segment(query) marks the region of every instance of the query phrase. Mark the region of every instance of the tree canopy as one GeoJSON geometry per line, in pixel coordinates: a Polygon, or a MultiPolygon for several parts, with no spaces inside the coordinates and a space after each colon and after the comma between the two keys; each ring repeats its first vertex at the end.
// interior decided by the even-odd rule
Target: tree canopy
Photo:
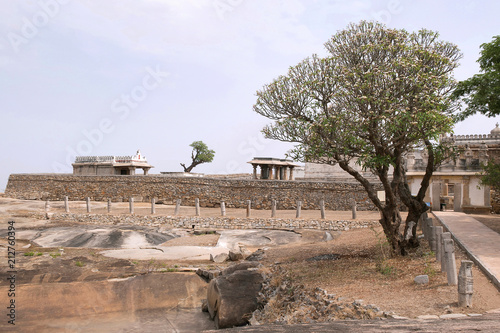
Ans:
{"type": "Polygon", "coordinates": [[[454,121],[453,114],[457,105],[451,98],[451,92],[456,86],[451,72],[457,67],[461,54],[455,45],[439,40],[436,32],[421,30],[415,33],[388,28],[381,24],[363,21],[358,24],[352,24],[332,37],[325,45],[329,54],[326,58],[314,55],[291,67],[286,75],[280,76],[257,93],[257,100],[254,111],[274,121],[262,130],[267,138],[297,143],[290,155],[297,160],[331,164],[337,164],[363,185],[370,199],[382,213],[381,223],[388,241],[396,252],[405,253],[408,246],[418,246],[414,225],[412,236],[407,240],[409,221],[415,222],[427,208],[423,200],[432,173],[446,156],[446,148],[438,143],[439,135],[452,131],[454,121]],[[403,156],[421,144],[428,152],[428,166],[418,194],[413,196],[407,183],[403,156]],[[386,202],[379,200],[375,186],[353,167],[353,162],[358,164],[378,177],[385,192],[386,202]],[[410,209],[404,234],[400,232],[401,219],[398,206],[400,200],[410,209]]]}
{"type": "Polygon", "coordinates": [[[192,158],[191,166],[190,164],[187,168],[185,164],[181,163],[179,164],[184,168],[184,172],[191,172],[193,168],[203,163],[207,163],[212,162],[215,155],[215,151],[208,149],[207,145],[201,141],[195,141],[189,145],[192,147],[191,160],[192,158]]]}
{"type": "Polygon", "coordinates": [[[500,115],[500,36],[494,36],[492,41],[481,45],[481,54],[478,60],[480,67],[480,73],[466,80],[460,82],[454,92],[454,97],[466,103],[466,108],[458,115],[460,120],[463,120],[469,116],[478,113],[482,114],[488,117],[492,117],[500,115]]]}

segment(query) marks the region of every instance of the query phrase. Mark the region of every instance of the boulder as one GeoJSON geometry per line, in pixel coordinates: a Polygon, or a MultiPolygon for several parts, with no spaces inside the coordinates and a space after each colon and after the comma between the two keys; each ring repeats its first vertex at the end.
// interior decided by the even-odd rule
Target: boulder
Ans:
{"type": "Polygon", "coordinates": [[[233,251],[229,251],[229,257],[230,261],[238,261],[243,259],[243,254],[240,252],[233,251]]]}
{"type": "Polygon", "coordinates": [[[429,279],[428,275],[420,275],[415,277],[414,282],[417,284],[427,284],[429,283],[429,279]]]}
{"type": "Polygon", "coordinates": [[[228,260],[229,259],[229,255],[226,253],[220,253],[220,254],[213,256],[214,255],[210,254],[210,260],[217,263],[222,263],[228,260]]]}
{"type": "Polygon", "coordinates": [[[217,329],[246,325],[252,317],[252,313],[256,310],[258,305],[257,298],[258,294],[262,287],[263,277],[255,268],[247,270],[243,264],[238,264],[231,270],[226,270],[218,277],[210,281],[207,293],[207,305],[210,316],[215,322],[217,329]]]}

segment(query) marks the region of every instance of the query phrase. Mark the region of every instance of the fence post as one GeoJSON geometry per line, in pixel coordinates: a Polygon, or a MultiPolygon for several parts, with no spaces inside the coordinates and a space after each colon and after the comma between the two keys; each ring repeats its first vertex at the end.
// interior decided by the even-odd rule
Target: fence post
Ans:
{"type": "Polygon", "coordinates": [[[88,196],[86,199],[86,205],[87,213],[90,213],[91,212],[90,199],[88,196]]]}
{"type": "Polygon", "coordinates": [[[251,200],[247,200],[246,215],[246,217],[250,217],[251,213],[251,200]]]}
{"type": "Polygon", "coordinates": [[[444,251],[444,241],[447,239],[451,240],[452,239],[451,234],[450,232],[443,232],[441,235],[441,272],[445,272],[446,268],[445,254],[444,251]]]}
{"type": "Polygon", "coordinates": [[[353,201],[352,208],[352,219],[356,219],[357,217],[357,210],[356,203],[357,202],[353,201]]]}
{"type": "Polygon", "coordinates": [[[436,251],[436,238],[435,228],[437,227],[431,226],[429,228],[429,244],[431,251],[436,251]]]}
{"type": "Polygon", "coordinates": [[[271,212],[271,216],[272,218],[276,217],[276,207],[277,203],[276,200],[273,199],[272,202],[271,212]]]}
{"type": "Polygon", "coordinates": [[[299,199],[299,201],[297,201],[297,207],[296,214],[296,218],[300,218],[301,214],[301,207],[302,203],[299,199]]]}
{"type": "Polygon", "coordinates": [[[174,211],[174,215],[178,215],[180,210],[181,200],[182,199],[177,199],[176,202],[175,210],[174,211]]]}
{"type": "Polygon", "coordinates": [[[320,209],[321,215],[321,219],[325,219],[325,204],[324,200],[321,200],[320,203],[320,209]]]}
{"type": "Polygon", "coordinates": [[[441,255],[442,251],[441,240],[443,232],[443,227],[441,226],[438,226],[434,227],[435,234],[436,248],[436,256],[437,262],[441,262],[442,254],[441,255]]]}
{"type": "Polygon", "coordinates": [[[459,271],[458,280],[458,296],[459,300],[458,302],[460,307],[472,307],[473,282],[472,269],[473,262],[468,260],[461,260],[461,266],[459,271]]]}
{"type": "Polygon", "coordinates": [[[221,212],[221,216],[225,216],[226,214],[225,202],[223,201],[222,200],[220,204],[221,212]]]}
{"type": "Polygon", "coordinates": [[[200,216],[200,209],[199,198],[195,198],[195,206],[196,214],[194,215],[199,216],[200,216]]]}
{"type": "Polygon", "coordinates": [[[445,259],[446,265],[445,264],[446,270],[448,285],[457,285],[458,281],[457,280],[457,273],[455,259],[454,241],[450,239],[445,239],[444,242],[445,259]]]}
{"type": "Polygon", "coordinates": [[[47,214],[50,210],[50,202],[51,201],[47,200],[45,202],[45,211],[47,214]]]}
{"type": "Polygon", "coordinates": [[[155,198],[153,198],[155,197],[151,198],[151,214],[153,214],[154,216],[155,212],[155,198]]]}
{"type": "Polygon", "coordinates": [[[69,213],[70,209],[69,211],[69,200],[68,196],[65,196],[64,199],[65,212],[68,213],[69,213]]]}
{"type": "Polygon", "coordinates": [[[130,197],[129,200],[129,210],[130,214],[134,214],[134,201],[133,197],[130,197]]]}

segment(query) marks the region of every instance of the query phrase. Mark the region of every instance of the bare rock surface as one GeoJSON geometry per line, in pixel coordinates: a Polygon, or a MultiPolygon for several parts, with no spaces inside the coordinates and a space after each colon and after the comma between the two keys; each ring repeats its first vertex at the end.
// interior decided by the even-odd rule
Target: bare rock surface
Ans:
{"type": "MultiPolygon", "coordinates": [[[[223,332],[257,332],[276,333],[280,332],[295,333],[311,332],[320,333],[324,332],[355,333],[384,333],[388,332],[395,333],[418,332],[455,332],[470,333],[474,332],[497,333],[499,330],[500,314],[488,314],[481,317],[467,317],[459,319],[447,320],[399,320],[395,319],[379,320],[347,320],[325,323],[304,324],[294,325],[269,325],[251,326],[228,329],[223,332]]],[[[214,330],[203,331],[206,332],[218,332],[214,330]]]]}

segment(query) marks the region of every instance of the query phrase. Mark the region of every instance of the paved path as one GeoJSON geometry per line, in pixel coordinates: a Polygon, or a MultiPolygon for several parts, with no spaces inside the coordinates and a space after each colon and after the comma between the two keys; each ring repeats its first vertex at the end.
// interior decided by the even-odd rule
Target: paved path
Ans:
{"type": "Polygon", "coordinates": [[[447,229],[451,232],[454,240],[468,253],[471,258],[500,290],[500,235],[473,218],[463,213],[453,212],[433,212],[436,217],[443,225],[447,229]]]}

